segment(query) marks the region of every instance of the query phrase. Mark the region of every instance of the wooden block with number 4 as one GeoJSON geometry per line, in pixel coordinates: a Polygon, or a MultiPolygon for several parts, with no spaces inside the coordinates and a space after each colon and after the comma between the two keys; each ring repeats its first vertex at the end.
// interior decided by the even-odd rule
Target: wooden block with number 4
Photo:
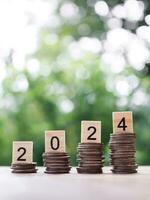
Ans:
{"type": "Polygon", "coordinates": [[[125,112],[113,112],[113,133],[131,133],[135,132],[133,130],[133,118],[132,113],[131,111],[127,111],[125,112]]]}
{"type": "Polygon", "coordinates": [[[81,124],[81,143],[101,143],[101,121],[82,121],[81,124]]]}
{"type": "Polygon", "coordinates": [[[32,163],[33,159],[33,142],[31,141],[14,141],[13,144],[12,160],[13,163],[32,163]]]}
{"type": "Polygon", "coordinates": [[[65,131],[63,130],[59,130],[55,131],[45,131],[45,152],[65,152],[65,131]]]}

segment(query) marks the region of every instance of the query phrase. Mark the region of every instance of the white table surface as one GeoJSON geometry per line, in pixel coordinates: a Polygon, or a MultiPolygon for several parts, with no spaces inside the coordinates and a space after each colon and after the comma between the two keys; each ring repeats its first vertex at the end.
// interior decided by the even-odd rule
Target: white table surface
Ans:
{"type": "Polygon", "coordinates": [[[122,175],[115,175],[110,172],[110,167],[103,167],[104,174],[92,175],[77,174],[75,168],[73,168],[70,174],[55,175],[43,174],[44,168],[40,166],[38,173],[34,174],[12,174],[9,167],[0,167],[0,200],[56,200],[60,199],[67,200],[114,200],[150,200],[150,167],[138,167],[138,174],[122,175]]]}

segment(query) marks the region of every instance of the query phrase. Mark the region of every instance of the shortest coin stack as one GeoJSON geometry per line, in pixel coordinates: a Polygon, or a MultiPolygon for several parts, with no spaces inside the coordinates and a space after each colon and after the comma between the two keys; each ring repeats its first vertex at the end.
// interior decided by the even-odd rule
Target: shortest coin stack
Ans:
{"type": "Polygon", "coordinates": [[[52,174],[58,174],[65,173],[69,173],[71,168],[69,164],[69,157],[67,153],[63,152],[46,152],[48,153],[43,153],[43,159],[44,165],[46,168],[45,173],[52,174]]]}
{"type": "Polygon", "coordinates": [[[110,158],[110,163],[113,167],[112,172],[115,173],[121,174],[136,173],[137,171],[137,167],[135,157],[136,150],[135,147],[135,134],[133,133],[117,133],[115,134],[111,134],[109,144],[109,148],[111,149],[110,158]]]}
{"type": "Polygon", "coordinates": [[[79,166],[78,164],[77,171],[78,173],[87,174],[93,174],[102,173],[103,161],[104,157],[103,156],[102,148],[102,144],[98,143],[79,143],[78,147],[77,148],[78,153],[77,158],[78,162],[79,160],[79,166]]]}
{"type": "Polygon", "coordinates": [[[12,163],[11,167],[12,171],[12,173],[36,173],[37,171],[36,167],[36,163],[35,162],[33,163],[12,163]]]}

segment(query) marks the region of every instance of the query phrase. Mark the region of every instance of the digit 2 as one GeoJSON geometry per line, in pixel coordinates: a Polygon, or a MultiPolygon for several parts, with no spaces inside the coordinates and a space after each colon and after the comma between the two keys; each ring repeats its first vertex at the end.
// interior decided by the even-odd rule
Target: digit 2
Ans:
{"type": "Polygon", "coordinates": [[[50,143],[51,147],[53,150],[57,150],[59,148],[60,144],[59,138],[55,136],[54,135],[51,139],[50,143]],[[56,147],[54,147],[54,138],[57,142],[57,143],[56,147]]]}
{"type": "Polygon", "coordinates": [[[119,128],[123,128],[123,131],[125,131],[127,127],[126,123],[125,122],[125,117],[123,117],[119,123],[117,127],[119,128]]]}
{"type": "Polygon", "coordinates": [[[19,153],[22,149],[22,153],[17,159],[17,161],[26,161],[26,159],[25,158],[21,158],[25,155],[26,151],[26,149],[24,147],[20,147],[18,150],[19,153]]]}
{"type": "Polygon", "coordinates": [[[94,126],[90,126],[89,128],[88,126],[88,131],[92,129],[93,130],[91,134],[89,135],[87,139],[90,140],[96,140],[96,138],[92,137],[96,132],[96,128],[94,126]]]}

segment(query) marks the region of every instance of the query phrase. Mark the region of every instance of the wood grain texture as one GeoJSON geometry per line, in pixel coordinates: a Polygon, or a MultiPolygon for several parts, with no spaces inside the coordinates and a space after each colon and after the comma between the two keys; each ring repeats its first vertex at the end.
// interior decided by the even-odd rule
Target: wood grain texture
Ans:
{"type": "Polygon", "coordinates": [[[0,189],[1,187],[0,198],[2,200],[51,200],[61,200],[59,199],[68,200],[130,200],[150,200],[150,188],[149,190],[150,182],[150,167],[139,167],[139,174],[121,175],[115,175],[111,173],[109,167],[104,167],[104,174],[96,175],[89,175],[77,174],[75,168],[72,170],[71,174],[53,175],[43,174],[44,168],[42,167],[40,168],[37,174],[12,174],[9,167],[0,167],[0,189]]]}
{"type": "Polygon", "coordinates": [[[45,131],[45,152],[65,152],[65,131],[63,130],[57,130],[53,131],[45,131]]]}
{"type": "Polygon", "coordinates": [[[33,142],[31,141],[14,141],[13,143],[12,158],[12,162],[15,163],[32,163],[33,157],[33,142]],[[20,159],[17,158],[21,157],[20,158],[20,159]]]}
{"type": "MultiPolygon", "coordinates": [[[[131,111],[128,111],[124,112],[114,112],[112,113],[113,121],[113,133],[131,133],[135,132],[133,130],[133,116],[131,111]],[[123,128],[119,128],[118,126],[121,121],[124,117],[125,119],[125,123],[126,127],[124,131],[123,128]]],[[[123,124],[124,123],[121,123],[121,127],[123,124]]]]}
{"type": "Polygon", "coordinates": [[[101,143],[101,121],[82,121],[81,124],[81,143],[101,143]]]}

